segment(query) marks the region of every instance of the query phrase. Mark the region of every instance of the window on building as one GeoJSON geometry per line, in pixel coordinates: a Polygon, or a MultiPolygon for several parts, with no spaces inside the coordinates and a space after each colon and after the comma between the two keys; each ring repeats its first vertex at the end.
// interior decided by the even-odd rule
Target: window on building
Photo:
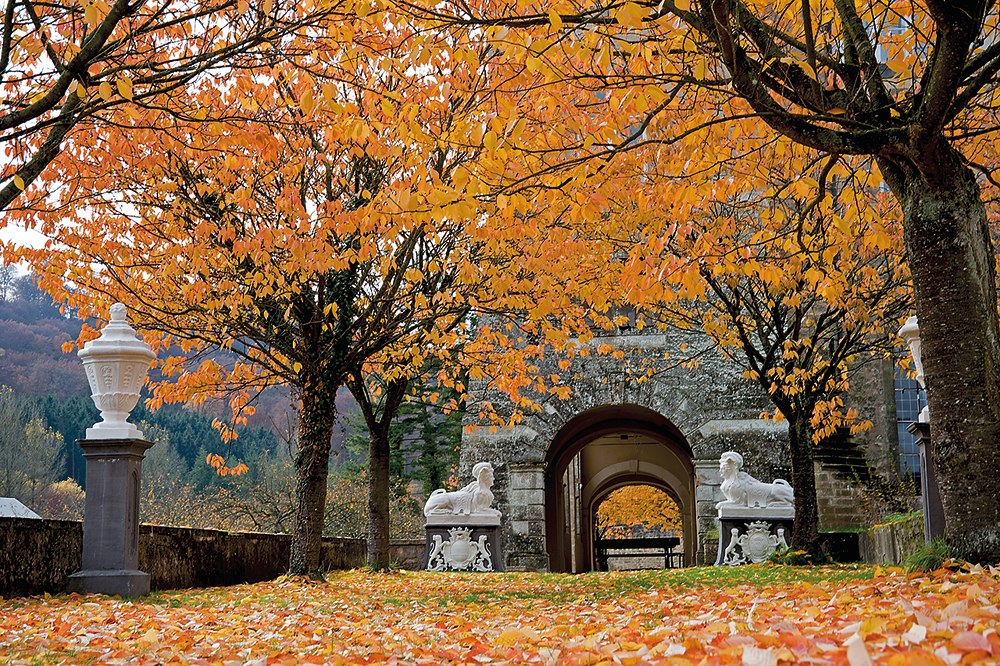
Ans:
{"type": "Polygon", "coordinates": [[[916,379],[911,378],[908,371],[897,364],[894,383],[897,427],[899,446],[899,467],[902,474],[912,476],[919,487],[920,466],[919,459],[919,450],[914,436],[907,431],[907,427],[918,419],[919,412],[927,405],[925,392],[920,387],[916,379]]]}

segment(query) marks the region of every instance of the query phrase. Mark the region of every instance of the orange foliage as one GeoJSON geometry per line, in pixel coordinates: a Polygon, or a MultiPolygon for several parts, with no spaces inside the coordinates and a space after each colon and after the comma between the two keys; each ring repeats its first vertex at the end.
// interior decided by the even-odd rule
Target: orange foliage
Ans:
{"type": "Polygon", "coordinates": [[[627,537],[631,535],[631,527],[638,526],[650,531],[661,532],[671,531],[679,535],[682,530],[682,520],[678,505],[666,492],[653,486],[645,485],[628,485],[614,490],[605,497],[598,506],[595,518],[596,526],[607,539],[616,536],[627,537]]]}
{"type": "Polygon", "coordinates": [[[706,569],[658,573],[602,575],[602,582],[588,576],[517,574],[478,575],[401,572],[388,575],[335,571],[324,584],[296,578],[224,588],[159,592],[137,601],[97,596],[55,596],[0,601],[0,660],[11,663],[48,662],[154,663],[367,664],[521,663],[582,664],[787,664],[812,662],[845,666],[923,664],[991,663],[1000,655],[1000,636],[997,632],[1000,574],[997,570],[905,575],[896,570],[867,569],[797,569],[764,565],[721,570],[706,569]]]}
{"type": "Polygon", "coordinates": [[[80,127],[90,128],[116,122],[109,110],[116,108],[136,119],[142,107],[162,105],[182,91],[186,83],[220,67],[250,67],[261,62],[258,49],[294,30],[301,30],[313,20],[334,10],[335,5],[313,2],[308,12],[295,11],[298,3],[269,0],[262,9],[252,11],[245,0],[185,0],[163,4],[117,0],[87,2],[8,3],[1,26],[0,73],[4,103],[0,110],[0,144],[4,145],[6,159],[0,167],[0,211],[6,208],[29,189],[59,152],[61,144],[80,127]]]}

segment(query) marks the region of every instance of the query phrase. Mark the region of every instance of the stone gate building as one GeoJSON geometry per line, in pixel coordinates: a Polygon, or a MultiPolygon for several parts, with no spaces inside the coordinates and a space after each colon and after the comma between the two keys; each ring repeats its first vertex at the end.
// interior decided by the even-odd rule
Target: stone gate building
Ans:
{"type": "MultiPolygon", "coordinates": [[[[504,517],[502,536],[505,564],[509,570],[587,571],[595,569],[594,517],[597,506],[613,489],[641,482],[665,490],[676,502],[682,513],[684,564],[702,563],[717,531],[715,502],[722,499],[718,469],[720,453],[732,449],[744,454],[746,470],[760,478],[789,477],[786,424],[761,419],[761,413],[774,409],[757,386],[743,378],[740,369],[716,351],[680,351],[692,342],[691,336],[622,335],[591,341],[590,348],[609,343],[622,354],[573,355],[569,369],[559,369],[560,355],[538,362],[541,377],[556,374],[573,389],[568,400],[545,396],[538,411],[530,413],[515,427],[491,428],[477,420],[479,401],[488,400],[503,415],[505,396],[485,389],[485,382],[473,383],[461,453],[461,472],[466,476],[477,461],[490,461],[496,470],[495,494],[504,517]],[[671,364],[673,359],[694,357],[696,364],[671,364]]],[[[891,403],[893,385],[891,364],[874,363],[862,392],[863,415],[875,422],[864,443],[869,450],[880,451],[891,445],[896,425],[891,403]]],[[[858,521],[853,486],[830,471],[817,467],[822,526],[842,527],[858,521]]]]}

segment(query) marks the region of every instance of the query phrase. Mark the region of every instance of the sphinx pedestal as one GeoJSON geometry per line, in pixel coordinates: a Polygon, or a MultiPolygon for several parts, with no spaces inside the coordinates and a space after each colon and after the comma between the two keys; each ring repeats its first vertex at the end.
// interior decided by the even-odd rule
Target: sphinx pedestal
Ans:
{"type": "Polygon", "coordinates": [[[794,506],[750,507],[745,506],[727,507],[719,507],[720,534],[717,558],[714,565],[738,565],[763,562],[768,560],[776,550],[787,548],[794,520],[794,506]]]}
{"type": "Polygon", "coordinates": [[[69,577],[68,588],[71,592],[111,594],[125,596],[138,596],[148,593],[150,589],[149,574],[138,570],[139,495],[141,474],[141,462],[146,451],[153,443],[140,439],[84,439],[77,442],[84,452],[87,478],[83,535],[82,569],[69,577]]]}
{"type": "Polygon", "coordinates": [[[491,572],[504,570],[503,560],[499,537],[499,516],[490,516],[461,514],[455,515],[428,516],[425,526],[426,538],[426,570],[448,571],[491,572]]]}

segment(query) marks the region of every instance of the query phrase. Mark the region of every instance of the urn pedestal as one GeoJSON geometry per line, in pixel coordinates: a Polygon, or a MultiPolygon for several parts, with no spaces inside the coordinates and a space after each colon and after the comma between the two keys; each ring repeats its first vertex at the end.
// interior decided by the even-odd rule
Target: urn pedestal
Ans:
{"type": "Polygon", "coordinates": [[[921,479],[921,491],[924,519],[925,542],[930,542],[933,538],[944,536],[945,522],[933,459],[933,447],[930,434],[931,427],[929,423],[917,421],[910,424],[907,428],[908,432],[915,436],[919,452],[921,479]]]}
{"type": "Polygon", "coordinates": [[[101,411],[102,421],[86,430],[86,438],[76,442],[83,449],[86,462],[86,494],[83,533],[82,569],[70,576],[68,586],[71,591],[136,596],[148,593],[150,589],[149,575],[138,569],[138,541],[141,464],[145,451],[153,444],[144,439],[142,432],[127,420],[139,397],[150,364],[155,357],[150,347],[137,338],[135,330],[128,324],[125,306],[119,303],[111,307],[111,319],[98,338],[86,344],[79,352],[87,374],[95,404],[101,411]]]}
{"type": "Polygon", "coordinates": [[[138,439],[118,440],[78,440],[77,444],[84,450],[87,473],[87,484],[83,538],[82,569],[69,577],[68,590],[77,592],[140,596],[150,591],[149,575],[138,568],[139,495],[141,474],[141,460],[152,443],[138,439]]]}
{"type": "Polygon", "coordinates": [[[719,547],[715,565],[733,566],[767,561],[777,550],[787,548],[794,520],[794,506],[782,507],[720,507],[718,514],[720,525],[719,547]]]}
{"type": "Polygon", "coordinates": [[[426,570],[448,571],[491,572],[504,570],[499,533],[499,517],[492,521],[490,516],[448,516],[444,519],[429,521],[425,524],[426,540],[426,570]]]}

